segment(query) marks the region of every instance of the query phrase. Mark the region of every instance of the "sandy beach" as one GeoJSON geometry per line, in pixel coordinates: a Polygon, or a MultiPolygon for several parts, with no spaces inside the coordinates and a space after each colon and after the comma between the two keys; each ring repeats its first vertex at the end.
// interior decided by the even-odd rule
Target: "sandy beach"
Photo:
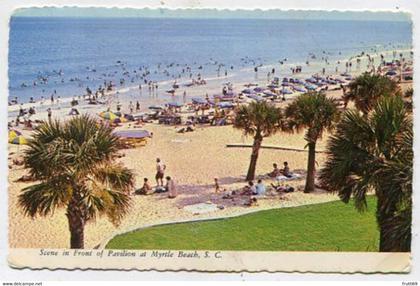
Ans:
{"type": "MultiPolygon", "coordinates": [[[[137,189],[142,186],[143,178],[149,178],[154,187],[155,164],[156,158],[160,158],[167,167],[165,175],[170,175],[176,182],[179,194],[175,199],[169,200],[166,194],[156,194],[145,196],[133,195],[131,209],[118,227],[114,227],[108,220],[100,218],[87,224],[85,231],[85,248],[95,248],[114,234],[148,225],[189,220],[233,216],[265,209],[297,206],[337,200],[337,196],[321,190],[305,195],[302,190],[305,183],[305,170],[307,166],[307,153],[304,133],[290,134],[281,132],[263,140],[263,146],[274,146],[297,149],[301,151],[261,149],[256,170],[257,176],[271,172],[273,162],[281,166],[284,161],[288,161],[290,168],[293,172],[301,174],[300,178],[285,182],[296,189],[294,193],[268,195],[264,198],[259,199],[257,205],[250,207],[244,205],[247,198],[238,196],[233,199],[222,199],[224,194],[241,189],[245,184],[245,177],[251,153],[251,148],[229,148],[227,144],[252,144],[252,138],[243,137],[241,130],[235,130],[232,125],[222,126],[197,125],[194,132],[178,133],[176,127],[154,123],[147,123],[141,128],[153,133],[153,138],[148,139],[146,146],[120,151],[121,157],[117,160],[134,171],[137,189]],[[212,204],[218,207],[215,211],[198,214],[183,208],[200,203],[212,204]],[[227,192],[216,194],[214,190],[214,177],[219,179],[220,184],[227,192]]],[[[69,233],[67,220],[64,209],[57,210],[50,217],[31,219],[26,217],[16,203],[22,189],[32,183],[17,182],[26,172],[23,167],[13,164],[13,160],[22,156],[25,146],[9,145],[9,245],[13,248],[65,248],[69,246],[69,233]]],[[[195,87],[188,89],[188,103],[192,96],[220,93],[221,83],[227,79],[219,79],[208,85],[195,87]]],[[[107,95],[111,100],[108,107],[113,109],[117,101],[122,103],[122,112],[128,112],[128,102],[137,98],[132,95],[122,98],[120,92],[114,92],[107,95]]],[[[61,106],[52,106],[54,118],[65,120],[69,118],[69,99],[64,99],[61,106]]],[[[77,106],[80,112],[96,116],[108,106],[104,105],[88,105],[83,103],[77,106]]],[[[234,83],[236,93],[240,91],[245,83],[252,81],[254,75],[251,71],[247,77],[238,79],[234,83]]],[[[154,97],[153,102],[162,104],[168,101],[181,99],[177,96],[161,95],[160,99],[154,97]]],[[[317,142],[317,151],[325,150],[328,134],[317,142]]],[[[322,167],[326,155],[318,152],[316,160],[318,170],[322,167]]],[[[45,107],[37,110],[36,119],[47,119],[47,113],[45,107]]],[[[330,90],[326,94],[339,99],[342,95],[342,89],[330,90]]],[[[299,93],[287,97],[285,102],[280,101],[276,104],[282,108],[294,99],[299,93]]],[[[127,122],[115,130],[134,130],[134,123],[127,122]]],[[[9,110],[9,122],[16,118],[17,106],[12,106],[9,110]]],[[[266,185],[273,183],[274,179],[263,179],[266,185]]],[[[353,75],[360,74],[364,69],[352,71],[353,75]]],[[[142,103],[142,110],[147,109],[148,101],[142,103]]],[[[30,137],[30,131],[23,130],[24,136],[30,137]]],[[[402,90],[406,89],[412,84],[402,84],[402,90]]],[[[259,78],[261,85],[268,80],[259,78]]],[[[182,117],[194,114],[183,112],[182,117]]],[[[32,106],[28,103],[24,108],[32,106]]]]}
{"type": "MultiPolygon", "coordinates": [[[[222,199],[222,194],[214,194],[213,177],[219,177],[221,186],[229,191],[238,189],[244,186],[244,175],[248,167],[251,148],[226,148],[226,144],[235,143],[251,143],[251,139],[243,137],[241,132],[230,126],[197,128],[196,132],[181,134],[176,133],[174,128],[150,123],[146,128],[155,134],[145,147],[123,150],[124,157],[119,160],[136,173],[136,186],[141,187],[143,177],[154,178],[156,157],[160,157],[167,166],[167,174],[175,179],[179,188],[179,196],[173,200],[167,199],[167,194],[157,194],[146,196],[133,195],[132,206],[128,216],[124,218],[120,226],[116,228],[104,218],[86,226],[86,247],[91,248],[96,246],[104,239],[116,232],[146,225],[190,219],[222,217],[266,209],[316,203],[337,200],[336,196],[321,191],[311,194],[304,194],[300,191],[282,196],[275,196],[259,200],[258,206],[248,207],[243,205],[245,198],[233,201],[222,199]],[[220,205],[224,205],[225,209],[198,215],[182,209],[185,205],[210,202],[220,205]]],[[[9,172],[9,235],[10,247],[35,248],[63,248],[68,247],[69,235],[66,216],[64,210],[57,210],[52,217],[31,219],[24,216],[21,209],[17,207],[17,196],[28,183],[14,182],[26,173],[21,167],[15,166],[9,172]]],[[[265,149],[261,151],[256,174],[263,174],[271,171],[273,162],[281,163],[286,159],[293,170],[301,170],[306,168],[307,153],[265,149]]],[[[289,135],[281,133],[266,140],[264,144],[299,148],[303,149],[306,144],[302,134],[289,135]]],[[[298,187],[304,185],[304,177],[298,180],[288,182],[291,186],[298,187]]],[[[323,148],[325,140],[319,143],[319,150],[323,148]]],[[[317,161],[322,164],[323,158],[320,154],[317,161]]],[[[11,146],[9,151],[13,152],[16,146],[11,146]]],[[[264,180],[268,183],[273,180],[264,180]]]]}

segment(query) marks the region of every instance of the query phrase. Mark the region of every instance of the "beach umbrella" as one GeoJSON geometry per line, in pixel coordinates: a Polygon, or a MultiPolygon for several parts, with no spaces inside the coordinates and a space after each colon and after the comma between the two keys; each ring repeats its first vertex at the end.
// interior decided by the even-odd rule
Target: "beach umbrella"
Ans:
{"type": "Polygon", "coordinates": [[[277,95],[270,90],[265,90],[264,89],[263,94],[270,96],[274,96],[277,95]]]}
{"type": "Polygon", "coordinates": [[[263,90],[263,88],[259,87],[255,87],[254,90],[256,92],[262,92],[263,90]]]}
{"type": "Polygon", "coordinates": [[[234,104],[230,102],[221,102],[217,104],[217,106],[223,109],[224,108],[234,108],[234,104]]]}
{"type": "Polygon", "coordinates": [[[164,107],[153,105],[148,107],[150,108],[148,109],[153,110],[162,110],[163,108],[164,107]]]}
{"type": "Polygon", "coordinates": [[[311,90],[316,90],[317,86],[312,85],[308,84],[306,84],[305,87],[306,89],[311,90]]]}
{"type": "Polygon", "coordinates": [[[248,98],[250,98],[258,102],[265,100],[261,97],[257,95],[253,94],[249,95],[248,94],[248,98]]]}
{"type": "Polygon", "coordinates": [[[107,120],[113,120],[119,117],[114,113],[110,111],[104,111],[99,114],[100,117],[107,120]]]}
{"type": "Polygon", "coordinates": [[[175,89],[172,89],[165,91],[170,94],[174,94],[175,93],[175,89]]]}
{"type": "Polygon", "coordinates": [[[21,135],[19,135],[9,141],[9,143],[19,145],[26,145],[28,143],[26,139],[26,138],[21,135]]]}
{"type": "Polygon", "coordinates": [[[283,90],[282,88],[282,93],[285,94],[292,94],[294,93],[290,90],[285,88],[283,90]]]}
{"type": "Polygon", "coordinates": [[[183,106],[183,104],[176,102],[170,102],[166,104],[170,107],[174,107],[178,108],[183,106]]]}
{"type": "Polygon", "coordinates": [[[290,84],[288,82],[284,82],[280,85],[284,87],[285,86],[289,86],[290,84]]]}
{"type": "Polygon", "coordinates": [[[23,134],[19,131],[14,129],[10,129],[12,130],[9,130],[8,137],[9,137],[9,141],[12,140],[17,137],[23,134]]]}
{"type": "Polygon", "coordinates": [[[267,86],[267,87],[271,89],[276,88],[279,86],[275,84],[271,84],[267,86]]]}
{"type": "Polygon", "coordinates": [[[192,103],[197,104],[206,104],[207,102],[205,99],[197,97],[193,97],[192,99],[192,103]]]}
{"type": "Polygon", "coordinates": [[[151,137],[151,134],[146,130],[120,130],[122,131],[117,131],[113,132],[114,135],[120,137],[120,138],[133,139],[139,139],[151,137]]]}
{"type": "Polygon", "coordinates": [[[301,92],[305,92],[308,91],[304,88],[299,86],[293,86],[293,89],[296,91],[301,92]]]}
{"type": "Polygon", "coordinates": [[[247,88],[247,89],[242,90],[242,93],[246,94],[250,94],[254,93],[251,89],[247,88]]]}
{"type": "Polygon", "coordinates": [[[392,76],[397,74],[397,72],[390,70],[392,71],[389,71],[385,74],[388,76],[392,76]]]}

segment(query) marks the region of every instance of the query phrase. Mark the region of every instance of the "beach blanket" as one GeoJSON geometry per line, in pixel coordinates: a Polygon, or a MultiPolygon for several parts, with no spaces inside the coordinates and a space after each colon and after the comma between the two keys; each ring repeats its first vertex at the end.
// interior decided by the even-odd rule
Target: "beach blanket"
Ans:
{"type": "Polygon", "coordinates": [[[290,176],[292,177],[288,177],[281,175],[276,177],[276,181],[288,181],[298,179],[302,177],[302,175],[294,173],[290,176]]]}
{"type": "Polygon", "coordinates": [[[211,212],[215,211],[219,209],[217,205],[212,203],[197,203],[199,204],[188,205],[184,207],[184,211],[185,210],[194,214],[202,214],[211,212]]]}

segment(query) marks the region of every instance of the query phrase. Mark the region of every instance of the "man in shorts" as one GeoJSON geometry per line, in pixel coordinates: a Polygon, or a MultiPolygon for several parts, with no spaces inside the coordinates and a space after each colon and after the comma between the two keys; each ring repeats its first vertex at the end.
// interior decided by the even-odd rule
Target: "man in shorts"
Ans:
{"type": "Polygon", "coordinates": [[[158,186],[163,186],[164,170],[165,172],[166,167],[161,161],[158,157],[156,160],[156,172],[157,170],[155,177],[157,185],[158,186]]]}

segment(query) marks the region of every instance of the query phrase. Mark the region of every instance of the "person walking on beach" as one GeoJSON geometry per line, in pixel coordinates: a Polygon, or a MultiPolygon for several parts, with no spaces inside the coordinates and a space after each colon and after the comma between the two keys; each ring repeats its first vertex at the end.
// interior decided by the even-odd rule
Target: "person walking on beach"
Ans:
{"type": "Polygon", "coordinates": [[[50,121],[52,116],[52,112],[51,108],[48,108],[47,111],[48,116],[48,120],[50,121]]]}
{"type": "Polygon", "coordinates": [[[177,194],[176,185],[173,179],[169,176],[167,176],[166,179],[166,190],[168,193],[168,198],[176,198],[177,194]]]}
{"type": "Polygon", "coordinates": [[[156,173],[155,177],[158,188],[159,186],[163,186],[163,183],[164,173],[166,169],[166,165],[161,162],[160,158],[157,158],[156,161],[156,173]]]}
{"type": "Polygon", "coordinates": [[[138,100],[136,103],[136,112],[140,111],[140,104],[138,100]]]}
{"type": "Polygon", "coordinates": [[[133,114],[134,107],[132,101],[130,101],[129,106],[130,114],[133,114]]]}

